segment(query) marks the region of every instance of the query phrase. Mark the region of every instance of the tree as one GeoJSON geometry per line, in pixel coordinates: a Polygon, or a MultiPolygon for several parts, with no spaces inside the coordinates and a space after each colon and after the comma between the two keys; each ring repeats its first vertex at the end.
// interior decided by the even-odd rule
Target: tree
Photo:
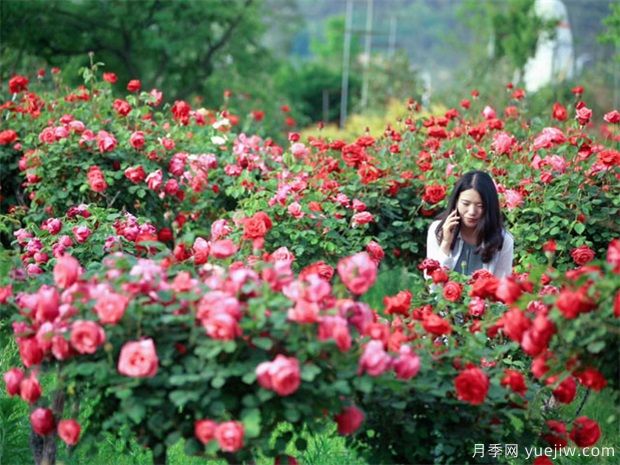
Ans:
{"type": "Polygon", "coordinates": [[[26,2],[15,0],[6,0],[1,3],[2,33],[0,48],[3,60],[12,59],[11,63],[4,63],[3,74],[12,73],[19,69],[24,56],[38,56],[51,66],[63,66],[72,61],[85,65],[88,52],[93,51],[97,60],[105,63],[107,70],[116,72],[122,84],[139,77],[146,86],[159,88],[175,97],[185,97],[198,93],[207,94],[206,80],[217,71],[231,68],[248,75],[270,60],[269,54],[258,42],[264,30],[260,13],[260,0],[232,0],[225,2],[214,0],[191,1],[183,0],[173,2],[157,0],[130,1],[122,0],[33,0],[26,2]]]}

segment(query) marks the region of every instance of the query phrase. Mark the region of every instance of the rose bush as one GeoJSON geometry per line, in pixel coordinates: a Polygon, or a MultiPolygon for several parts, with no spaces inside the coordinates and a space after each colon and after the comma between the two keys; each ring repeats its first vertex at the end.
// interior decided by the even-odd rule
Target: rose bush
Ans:
{"type": "Polygon", "coordinates": [[[187,454],[219,455],[232,462],[250,460],[259,452],[279,459],[290,442],[302,451],[304,442],[297,433],[335,421],[340,433],[364,442],[370,461],[466,461],[475,443],[574,443],[582,448],[597,443],[602,425],[582,416],[570,424],[536,402],[550,396],[560,403],[574,403],[578,389],[617,388],[620,246],[616,218],[620,204],[620,153],[613,147],[615,116],[606,117],[605,136],[599,139],[586,125],[596,118],[581,101],[569,109],[558,103],[547,119],[528,115],[521,91],[502,112],[477,97],[440,115],[422,116],[416,102],[408,102],[409,116],[388,127],[380,138],[364,134],[351,141],[301,138],[292,132],[283,146],[244,130],[252,127],[228,108],[218,110],[194,109],[188,102],[165,103],[157,88],[147,92],[134,82],[127,96],[113,95],[111,72],[96,80],[97,68],[84,71],[87,87],[33,93],[26,78],[11,81],[0,134],[0,158],[10,175],[2,174],[3,202],[11,202],[2,218],[3,241],[15,251],[11,272],[0,278],[1,317],[10,318],[22,365],[4,373],[7,392],[32,405],[31,424],[37,436],[52,438],[56,433],[67,445],[95,446],[102,432],[128,430],[153,451],[155,463],[165,462],[166,449],[183,438],[187,454]],[[426,231],[434,215],[441,210],[458,175],[473,168],[490,170],[497,184],[508,227],[516,238],[514,275],[499,280],[482,272],[466,279],[424,258],[426,231]],[[383,309],[363,303],[382,265],[408,266],[411,286],[382,297],[383,309]],[[44,392],[39,377],[50,372],[56,373],[56,392],[44,392]],[[294,430],[272,437],[281,420],[292,424],[294,430]]]}

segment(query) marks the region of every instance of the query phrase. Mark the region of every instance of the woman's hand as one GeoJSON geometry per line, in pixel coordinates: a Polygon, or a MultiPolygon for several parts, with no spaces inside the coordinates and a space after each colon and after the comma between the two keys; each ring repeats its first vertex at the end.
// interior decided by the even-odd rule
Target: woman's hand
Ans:
{"type": "Polygon", "coordinates": [[[456,209],[449,214],[444,223],[442,229],[443,233],[443,237],[440,246],[441,250],[447,255],[449,255],[452,242],[457,231],[460,221],[460,217],[456,209]]]}

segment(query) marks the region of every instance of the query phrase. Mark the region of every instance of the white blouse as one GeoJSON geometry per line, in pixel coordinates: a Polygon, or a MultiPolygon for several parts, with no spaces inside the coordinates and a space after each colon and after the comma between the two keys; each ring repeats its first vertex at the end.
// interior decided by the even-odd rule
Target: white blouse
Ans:
{"type": "MultiPolygon", "coordinates": [[[[427,258],[434,259],[438,261],[441,265],[453,270],[456,265],[456,261],[460,255],[463,247],[464,242],[459,231],[454,248],[448,256],[441,249],[435,235],[436,229],[440,222],[438,220],[433,222],[429,228],[427,238],[427,258]]],[[[495,276],[499,278],[509,276],[512,272],[512,267],[514,247],[514,238],[508,231],[504,230],[503,235],[504,240],[502,249],[498,251],[488,263],[483,263],[483,269],[487,270],[495,276]]]]}

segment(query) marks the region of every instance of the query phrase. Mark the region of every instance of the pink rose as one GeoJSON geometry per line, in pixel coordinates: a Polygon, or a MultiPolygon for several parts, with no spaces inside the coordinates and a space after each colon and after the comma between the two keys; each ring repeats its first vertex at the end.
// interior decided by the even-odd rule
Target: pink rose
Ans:
{"type": "Polygon", "coordinates": [[[372,222],[374,219],[373,215],[368,212],[365,211],[354,214],[352,217],[352,226],[354,227],[372,222]]]}
{"type": "Polygon", "coordinates": [[[35,319],[39,323],[46,321],[53,321],[58,316],[59,312],[60,295],[55,287],[44,285],[37,291],[37,303],[35,315],[35,319]]]}
{"type": "Polygon", "coordinates": [[[420,359],[418,355],[413,352],[410,346],[406,345],[402,345],[399,352],[400,354],[398,358],[394,361],[393,366],[397,379],[407,380],[417,375],[420,369],[420,359]]]}
{"type": "Polygon", "coordinates": [[[513,137],[508,134],[504,132],[498,132],[494,134],[493,139],[491,146],[497,154],[509,154],[515,142],[513,137]]]}
{"type": "Polygon", "coordinates": [[[30,338],[18,338],[18,347],[20,355],[21,360],[24,366],[28,368],[34,365],[38,365],[42,361],[44,354],[42,349],[35,338],[34,337],[30,338]]]}
{"type": "Polygon", "coordinates": [[[212,223],[211,228],[211,240],[214,241],[218,240],[226,236],[232,232],[232,228],[228,224],[227,220],[223,219],[218,219],[212,223]]]}
{"type": "Polygon", "coordinates": [[[301,205],[297,202],[293,202],[288,206],[287,210],[290,215],[294,218],[297,219],[301,219],[306,214],[301,210],[301,205]]]}
{"type": "Polygon", "coordinates": [[[220,340],[232,340],[240,336],[242,332],[237,320],[232,316],[225,312],[219,312],[217,313],[211,314],[206,318],[201,321],[201,322],[209,337],[220,340]]]}
{"type": "Polygon", "coordinates": [[[337,268],[340,278],[348,289],[354,294],[361,295],[365,293],[375,282],[377,273],[377,266],[366,252],[362,252],[342,259],[338,262],[337,268]]]}
{"type": "Polygon", "coordinates": [[[116,324],[123,316],[129,302],[129,298],[125,296],[113,292],[109,292],[99,296],[95,305],[94,309],[98,316],[101,323],[104,324],[116,324]]]}
{"type": "Polygon", "coordinates": [[[59,288],[66,289],[76,282],[82,271],[79,262],[73,257],[69,255],[63,255],[57,259],[56,264],[53,269],[54,281],[59,288]]]}
{"type": "Polygon", "coordinates": [[[334,418],[337,423],[339,435],[348,435],[352,434],[359,429],[365,418],[364,413],[360,409],[355,406],[350,406],[343,409],[340,414],[334,416],[334,418]]]}
{"type": "Polygon", "coordinates": [[[383,248],[375,241],[370,241],[366,246],[366,251],[370,256],[373,261],[378,265],[381,262],[385,255],[383,248]]]}
{"type": "Polygon", "coordinates": [[[163,181],[163,177],[162,170],[160,169],[154,172],[150,173],[146,178],[146,183],[147,181],[148,188],[154,191],[158,191],[159,190],[161,186],[163,181]]]}
{"type": "Polygon", "coordinates": [[[371,376],[378,376],[390,368],[393,359],[385,352],[382,341],[376,340],[372,340],[364,347],[364,352],[359,361],[358,370],[358,374],[367,373],[371,376]]]}
{"type": "Polygon", "coordinates": [[[483,115],[485,119],[489,120],[490,119],[496,118],[496,114],[495,110],[491,107],[486,105],[482,112],[483,115]]]}
{"type": "Polygon", "coordinates": [[[523,196],[518,191],[511,189],[505,189],[504,196],[508,210],[512,210],[518,207],[523,204],[523,196]]]}
{"type": "Polygon", "coordinates": [[[46,408],[38,408],[31,413],[30,418],[31,424],[34,432],[41,436],[45,436],[53,432],[55,428],[55,422],[53,414],[51,410],[46,408]]]}
{"type": "Polygon", "coordinates": [[[212,242],[210,252],[210,256],[216,259],[224,259],[229,257],[233,255],[238,251],[233,241],[229,239],[223,239],[212,242]]]}
{"type": "Polygon", "coordinates": [[[324,316],[319,320],[318,336],[318,340],[323,341],[332,339],[335,340],[340,351],[345,352],[350,349],[352,341],[348,326],[347,320],[339,316],[324,316]]]}
{"type": "Polygon", "coordinates": [[[88,239],[91,234],[91,232],[89,228],[85,226],[77,226],[72,228],[72,232],[75,238],[78,243],[83,243],[88,239]]]}
{"type": "Polygon", "coordinates": [[[211,420],[205,419],[203,420],[196,420],[194,424],[194,435],[201,443],[206,444],[215,438],[215,432],[218,426],[217,422],[211,420]]]}
{"type": "Polygon", "coordinates": [[[101,153],[113,151],[117,145],[117,141],[113,134],[111,134],[105,131],[101,130],[97,134],[96,140],[97,138],[98,147],[101,153]]]}
{"type": "Polygon", "coordinates": [[[296,302],[296,305],[288,310],[287,315],[288,320],[303,324],[304,323],[314,323],[318,321],[320,308],[318,304],[313,302],[309,302],[303,299],[301,299],[296,302]]]}
{"type": "Polygon", "coordinates": [[[58,435],[67,445],[72,446],[76,445],[79,439],[81,428],[80,424],[76,420],[72,419],[64,419],[59,422],[57,429],[58,435]]]}
{"type": "Polygon", "coordinates": [[[297,391],[301,383],[299,361],[293,357],[286,357],[280,354],[271,362],[264,362],[258,365],[256,369],[257,378],[260,385],[266,389],[272,390],[281,396],[287,396],[292,394],[297,391]]]}
{"type": "Polygon", "coordinates": [[[620,123],[620,112],[617,110],[612,110],[604,115],[604,119],[607,123],[614,124],[620,123]]]}
{"type": "Polygon", "coordinates": [[[195,240],[193,245],[194,263],[197,265],[201,265],[207,263],[210,250],[210,244],[204,239],[198,236],[195,240]]]}
{"type": "Polygon", "coordinates": [[[222,451],[227,452],[235,452],[243,447],[244,437],[244,429],[243,424],[237,421],[228,421],[219,424],[215,432],[215,437],[222,451]]]}
{"type": "Polygon", "coordinates": [[[4,373],[3,377],[6,387],[7,393],[11,396],[18,395],[20,392],[20,384],[24,377],[24,374],[22,370],[18,368],[12,368],[4,373]]]}
{"type": "Polygon", "coordinates": [[[310,153],[309,149],[302,143],[298,142],[292,144],[290,149],[292,154],[297,158],[302,158],[305,156],[309,155],[310,153]]]}
{"type": "Polygon", "coordinates": [[[20,386],[20,395],[23,400],[31,404],[35,403],[40,397],[42,392],[40,383],[36,377],[32,372],[29,377],[30,378],[25,378],[21,381],[20,386]]]}
{"type": "Polygon", "coordinates": [[[124,172],[125,177],[133,183],[137,184],[141,182],[146,178],[146,174],[142,166],[138,165],[139,166],[129,167],[124,172]]]}
{"type": "Polygon", "coordinates": [[[576,115],[575,117],[581,126],[583,126],[587,124],[590,120],[592,116],[592,110],[586,107],[585,104],[580,105],[578,102],[576,110],[576,115]]]}
{"type": "Polygon", "coordinates": [[[158,359],[153,340],[149,338],[138,341],[133,341],[125,343],[122,347],[118,363],[118,372],[124,376],[141,378],[144,377],[154,377],[158,369],[158,359]]]}
{"type": "Polygon", "coordinates": [[[93,354],[105,341],[105,331],[97,323],[87,320],[75,320],[71,327],[71,334],[70,338],[71,344],[80,354],[93,354]]]}

